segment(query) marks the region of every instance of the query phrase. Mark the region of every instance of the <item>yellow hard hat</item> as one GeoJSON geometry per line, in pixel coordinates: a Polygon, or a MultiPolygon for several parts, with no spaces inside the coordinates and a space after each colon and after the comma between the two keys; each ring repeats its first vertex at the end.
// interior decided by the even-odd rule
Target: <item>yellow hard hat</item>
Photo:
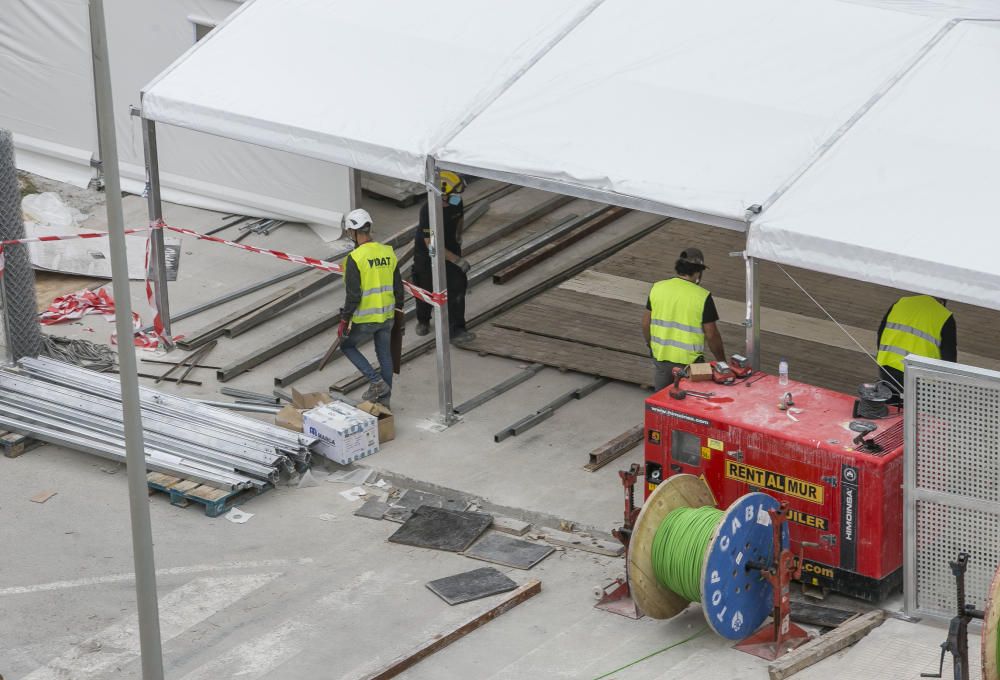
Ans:
{"type": "Polygon", "coordinates": [[[441,171],[439,174],[442,192],[446,195],[454,193],[462,193],[465,188],[464,180],[456,173],[449,171],[441,171]]]}

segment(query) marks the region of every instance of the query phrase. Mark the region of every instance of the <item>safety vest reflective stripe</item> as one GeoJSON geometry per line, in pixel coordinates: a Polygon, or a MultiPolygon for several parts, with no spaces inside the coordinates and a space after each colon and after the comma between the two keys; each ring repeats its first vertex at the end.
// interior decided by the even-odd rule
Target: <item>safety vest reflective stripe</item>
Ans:
{"type": "Polygon", "coordinates": [[[941,359],[942,328],[951,316],[951,312],[933,297],[924,295],[901,297],[889,311],[884,328],[878,340],[879,344],[876,360],[879,365],[901,371],[905,370],[904,358],[910,354],[936,359],[941,359]]]}
{"type": "Polygon", "coordinates": [[[683,343],[672,339],[665,339],[653,336],[651,336],[651,343],[667,346],[676,347],[684,350],[701,354],[704,349],[704,345],[695,345],[683,343]]]}
{"type": "Polygon", "coordinates": [[[373,295],[383,293],[393,293],[394,289],[392,285],[388,285],[390,286],[385,286],[363,290],[361,295],[364,296],[373,295]]]}
{"type": "Polygon", "coordinates": [[[651,325],[666,328],[671,328],[681,330],[690,333],[701,334],[703,328],[679,323],[678,322],[658,320],[651,320],[651,325]]]}
{"type": "Polygon", "coordinates": [[[382,323],[393,317],[397,304],[394,293],[394,275],[397,265],[397,259],[393,249],[389,246],[375,242],[369,242],[357,247],[348,256],[356,263],[360,274],[362,294],[358,307],[352,317],[352,323],[382,323]]]}
{"type": "Polygon", "coordinates": [[[703,353],[705,340],[702,324],[705,302],[709,294],[707,290],[686,279],[675,278],[655,283],[650,293],[651,320],[650,325],[650,347],[653,357],[658,361],[668,361],[680,364],[694,363],[703,353]]]}
{"type": "Polygon", "coordinates": [[[391,313],[394,309],[394,305],[388,305],[388,306],[376,308],[360,308],[357,310],[352,318],[356,320],[359,317],[363,317],[371,315],[382,315],[391,313]]]}
{"type": "Polygon", "coordinates": [[[933,344],[940,349],[941,344],[940,340],[935,338],[929,334],[913,327],[902,324],[887,322],[884,327],[888,329],[901,331],[915,336],[933,344]]]}

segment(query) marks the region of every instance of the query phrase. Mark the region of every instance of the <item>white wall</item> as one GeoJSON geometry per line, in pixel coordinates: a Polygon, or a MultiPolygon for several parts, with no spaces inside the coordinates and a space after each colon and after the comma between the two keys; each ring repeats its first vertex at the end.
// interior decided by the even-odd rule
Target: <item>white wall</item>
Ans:
{"type": "MultiPolygon", "coordinates": [[[[20,168],[58,179],[84,185],[92,174],[87,165],[91,156],[98,157],[87,0],[3,0],[4,14],[13,20],[0,22],[0,126],[14,130],[20,168]]],[[[158,126],[161,180],[164,200],[229,211],[288,217],[303,221],[339,225],[342,213],[349,208],[348,170],[340,166],[176,128],[158,126]]],[[[105,0],[119,152],[124,189],[140,193],[145,181],[140,120],[129,115],[129,106],[140,104],[140,89],[195,43],[195,25],[188,17],[220,22],[242,4],[234,0],[105,0]]],[[[307,92],[300,101],[289,105],[309,105],[307,92]]]]}

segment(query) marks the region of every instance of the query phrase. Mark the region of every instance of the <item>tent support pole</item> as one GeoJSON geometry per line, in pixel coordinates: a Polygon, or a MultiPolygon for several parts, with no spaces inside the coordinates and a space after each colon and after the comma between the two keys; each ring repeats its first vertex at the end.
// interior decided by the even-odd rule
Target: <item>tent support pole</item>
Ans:
{"type": "Polygon", "coordinates": [[[754,370],[760,370],[760,304],[758,266],[757,259],[744,253],[745,267],[746,314],[744,323],[746,334],[745,356],[749,359],[754,370]]]}
{"type": "Polygon", "coordinates": [[[350,209],[354,210],[362,207],[362,197],[361,170],[350,168],[348,172],[348,185],[350,209]]]}
{"type": "Polygon", "coordinates": [[[162,223],[162,208],[155,122],[144,117],[141,119],[146,175],[146,188],[148,212],[150,228],[149,239],[150,246],[147,273],[147,278],[152,281],[155,311],[163,326],[161,341],[170,350],[173,344],[172,338],[167,279],[166,260],[163,229],[154,228],[162,223]]]}
{"type": "Polygon", "coordinates": [[[96,114],[100,132],[101,155],[104,171],[113,290],[116,304],[116,324],[119,341],[118,345],[131,531],[137,599],[140,656],[143,680],[164,680],[155,568],[146,474],[146,461],[140,404],[136,354],[133,342],[133,328],[121,189],[103,0],[89,0],[89,16],[93,54],[96,97],[96,114]]]}
{"type": "MultiPolygon", "coordinates": [[[[428,211],[431,236],[429,249],[432,261],[433,292],[440,293],[447,289],[443,207],[440,195],[440,184],[438,170],[433,159],[428,156],[426,168],[428,211]]],[[[439,390],[439,416],[441,424],[449,426],[458,420],[454,413],[451,369],[449,317],[447,304],[434,306],[436,356],[439,390]]]]}

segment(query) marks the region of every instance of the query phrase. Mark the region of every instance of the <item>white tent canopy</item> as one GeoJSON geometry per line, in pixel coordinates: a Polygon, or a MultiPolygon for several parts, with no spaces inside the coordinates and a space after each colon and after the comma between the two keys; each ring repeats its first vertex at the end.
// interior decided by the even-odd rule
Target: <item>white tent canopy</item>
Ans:
{"type": "Polygon", "coordinates": [[[770,208],[751,227],[748,252],[762,258],[988,307],[1000,310],[1000,221],[995,207],[1000,170],[1000,24],[970,21],[957,24],[937,45],[770,208]]]}
{"type": "Polygon", "coordinates": [[[426,157],[460,128],[466,118],[486,105],[533,60],[591,10],[596,0],[515,0],[467,3],[461,6],[437,0],[409,4],[385,0],[257,0],[232,15],[222,27],[147,86],[143,100],[143,116],[153,120],[270,147],[410,181],[424,182],[426,157]]]}
{"type": "Polygon", "coordinates": [[[716,0],[712,2],[607,0],[436,155],[448,166],[468,167],[488,175],[498,171],[509,177],[528,176],[555,190],[601,192],[611,202],[630,204],[630,196],[666,206],[656,211],[742,229],[747,208],[764,202],[874,91],[936,33],[944,20],[841,2],[789,0],[716,0]]]}

